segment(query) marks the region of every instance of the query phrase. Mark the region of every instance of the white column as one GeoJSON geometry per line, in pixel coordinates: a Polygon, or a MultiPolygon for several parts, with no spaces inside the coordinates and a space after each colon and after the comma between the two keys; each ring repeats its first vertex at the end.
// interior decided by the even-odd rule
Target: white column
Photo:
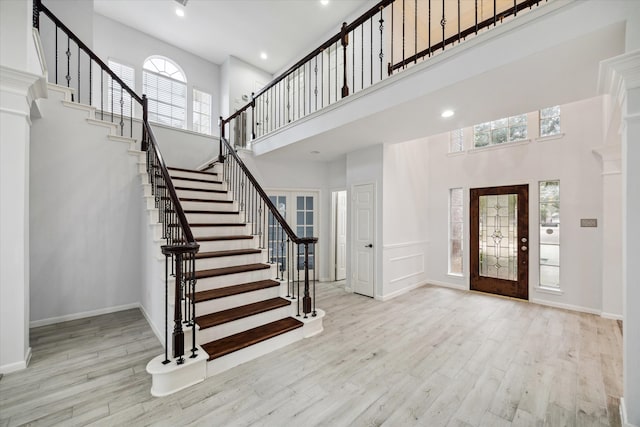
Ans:
{"type": "Polygon", "coordinates": [[[602,317],[617,319],[623,319],[623,294],[622,271],[622,198],[621,146],[619,142],[614,144],[606,145],[593,151],[602,158],[602,183],[603,209],[601,223],[602,237],[602,317]]]}
{"type": "Polygon", "coordinates": [[[29,338],[29,163],[30,117],[34,100],[46,95],[46,82],[42,75],[34,74],[28,71],[37,69],[38,61],[33,59],[36,52],[31,26],[31,1],[1,0],[0,5],[0,38],[3,42],[0,57],[0,146],[0,373],[9,372],[27,367],[30,355],[29,338]]]}
{"type": "Polygon", "coordinates": [[[622,268],[623,290],[623,322],[624,326],[623,339],[623,375],[624,395],[621,407],[627,425],[640,426],[640,351],[640,138],[640,49],[601,62],[601,76],[606,76],[601,81],[601,89],[611,94],[621,108],[622,118],[622,211],[623,215],[622,228],[622,268]]]}

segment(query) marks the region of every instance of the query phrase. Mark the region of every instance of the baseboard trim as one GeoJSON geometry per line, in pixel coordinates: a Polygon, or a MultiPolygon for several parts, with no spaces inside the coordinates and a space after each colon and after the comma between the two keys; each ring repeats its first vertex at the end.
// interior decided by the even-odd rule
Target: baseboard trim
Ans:
{"type": "Polygon", "coordinates": [[[565,309],[580,312],[598,315],[602,315],[600,310],[584,307],[570,304],[560,303],[545,300],[537,299],[530,299],[531,303],[548,306],[556,308],[565,309]]]}
{"type": "Polygon", "coordinates": [[[387,301],[394,298],[407,293],[415,289],[423,286],[427,284],[427,282],[420,282],[415,284],[414,284],[393,292],[380,296],[376,298],[382,301],[387,301]]]}
{"type": "Polygon", "coordinates": [[[429,284],[437,286],[450,288],[458,290],[466,291],[470,290],[464,285],[454,284],[452,283],[433,280],[427,280],[426,284],[429,284]]]}
{"type": "Polygon", "coordinates": [[[140,303],[134,303],[110,307],[106,308],[83,312],[67,315],[32,321],[30,323],[30,328],[50,325],[67,321],[75,320],[90,317],[122,311],[140,307],[140,303]]]}
{"type": "Polygon", "coordinates": [[[157,328],[152,321],[151,318],[147,312],[142,304],[139,304],[140,311],[141,311],[147,322],[158,339],[163,346],[164,347],[165,340],[165,336],[157,328]]]}
{"type": "Polygon", "coordinates": [[[25,360],[4,365],[0,366],[0,373],[5,374],[22,370],[27,368],[29,364],[32,354],[31,347],[29,347],[25,355],[25,360]]]}
{"type": "Polygon", "coordinates": [[[623,315],[616,314],[604,312],[602,312],[601,315],[601,317],[608,319],[619,320],[623,320],[623,315]]]}
{"type": "Polygon", "coordinates": [[[631,424],[628,420],[625,401],[623,396],[622,398],[621,396],[620,401],[619,409],[620,415],[621,423],[623,427],[638,427],[633,424],[631,424]]]}

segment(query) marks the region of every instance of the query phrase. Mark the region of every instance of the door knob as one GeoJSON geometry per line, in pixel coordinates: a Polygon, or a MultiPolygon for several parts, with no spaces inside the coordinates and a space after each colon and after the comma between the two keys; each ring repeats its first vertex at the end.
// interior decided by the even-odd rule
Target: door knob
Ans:
{"type": "Polygon", "coordinates": [[[521,246],[521,250],[523,251],[527,251],[527,246],[523,246],[525,245],[521,246]]]}
{"type": "Polygon", "coordinates": [[[372,248],[374,246],[371,244],[369,244],[364,247],[368,248],[372,248]]]}
{"type": "Polygon", "coordinates": [[[525,243],[527,242],[527,238],[526,237],[522,237],[521,240],[524,244],[525,243]]]}

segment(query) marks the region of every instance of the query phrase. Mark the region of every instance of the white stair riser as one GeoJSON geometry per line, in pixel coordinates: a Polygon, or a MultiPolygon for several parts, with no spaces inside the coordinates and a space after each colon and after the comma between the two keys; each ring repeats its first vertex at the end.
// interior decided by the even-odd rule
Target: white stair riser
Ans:
{"type": "Polygon", "coordinates": [[[291,316],[291,306],[287,306],[271,310],[231,322],[200,330],[196,335],[197,344],[204,344],[222,338],[276,321],[291,316]]]}
{"type": "Polygon", "coordinates": [[[251,239],[221,240],[222,241],[206,241],[198,242],[200,246],[199,252],[206,252],[227,250],[244,249],[254,248],[258,244],[257,238],[253,238],[251,239]]]}
{"type": "Polygon", "coordinates": [[[174,186],[179,187],[184,187],[201,189],[220,190],[226,190],[226,183],[206,182],[195,181],[183,180],[179,178],[172,178],[174,186]]]}
{"type": "Polygon", "coordinates": [[[199,213],[186,213],[187,220],[190,224],[213,223],[240,223],[244,222],[244,214],[236,213],[223,214],[199,213]]]}
{"type": "Polygon", "coordinates": [[[273,269],[262,269],[253,271],[231,274],[207,278],[198,279],[196,287],[198,291],[213,289],[245,283],[271,279],[275,279],[275,274],[273,269]]]}
{"type": "Polygon", "coordinates": [[[201,202],[185,201],[181,201],[181,206],[182,204],[184,210],[203,210],[226,211],[238,211],[237,203],[211,202],[201,202]]]}
{"type": "Polygon", "coordinates": [[[251,231],[249,227],[245,223],[241,226],[232,226],[202,227],[191,227],[192,232],[195,238],[201,237],[216,236],[224,236],[245,235],[249,235],[251,231]]]}
{"type": "Polygon", "coordinates": [[[302,327],[270,339],[210,361],[207,364],[207,376],[209,377],[225,371],[234,367],[281,348],[300,340],[304,338],[302,327]]]}
{"type": "Polygon", "coordinates": [[[215,257],[211,258],[196,259],[196,270],[202,270],[227,267],[244,265],[264,262],[265,258],[262,252],[261,253],[230,256],[215,257]]]}
{"type": "Polygon", "coordinates": [[[175,190],[179,198],[190,198],[208,200],[230,200],[231,197],[230,193],[223,193],[211,192],[192,190],[175,190]]]}
{"type": "MultiPolygon", "coordinates": [[[[212,180],[221,181],[220,174],[215,175],[211,174],[205,174],[194,172],[182,171],[168,169],[172,178],[177,178],[182,177],[200,179],[212,180]]],[[[211,170],[207,172],[216,172],[211,170]]]]}
{"type": "Polygon", "coordinates": [[[275,286],[273,287],[259,290],[230,296],[201,302],[196,304],[196,315],[202,315],[220,311],[269,299],[281,296],[280,294],[279,287],[275,286]]]}

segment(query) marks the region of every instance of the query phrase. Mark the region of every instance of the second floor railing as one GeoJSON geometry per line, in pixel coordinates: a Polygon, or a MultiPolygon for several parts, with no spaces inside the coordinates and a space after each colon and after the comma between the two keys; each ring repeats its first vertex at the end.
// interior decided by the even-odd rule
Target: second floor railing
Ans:
{"type": "Polygon", "coordinates": [[[229,117],[221,120],[222,134],[236,147],[246,147],[246,140],[259,138],[337,102],[346,97],[370,87],[400,71],[415,65],[513,17],[517,16],[548,0],[382,0],[348,25],[343,22],[340,31],[285,71],[258,92],[253,94],[249,102],[229,117]]]}

